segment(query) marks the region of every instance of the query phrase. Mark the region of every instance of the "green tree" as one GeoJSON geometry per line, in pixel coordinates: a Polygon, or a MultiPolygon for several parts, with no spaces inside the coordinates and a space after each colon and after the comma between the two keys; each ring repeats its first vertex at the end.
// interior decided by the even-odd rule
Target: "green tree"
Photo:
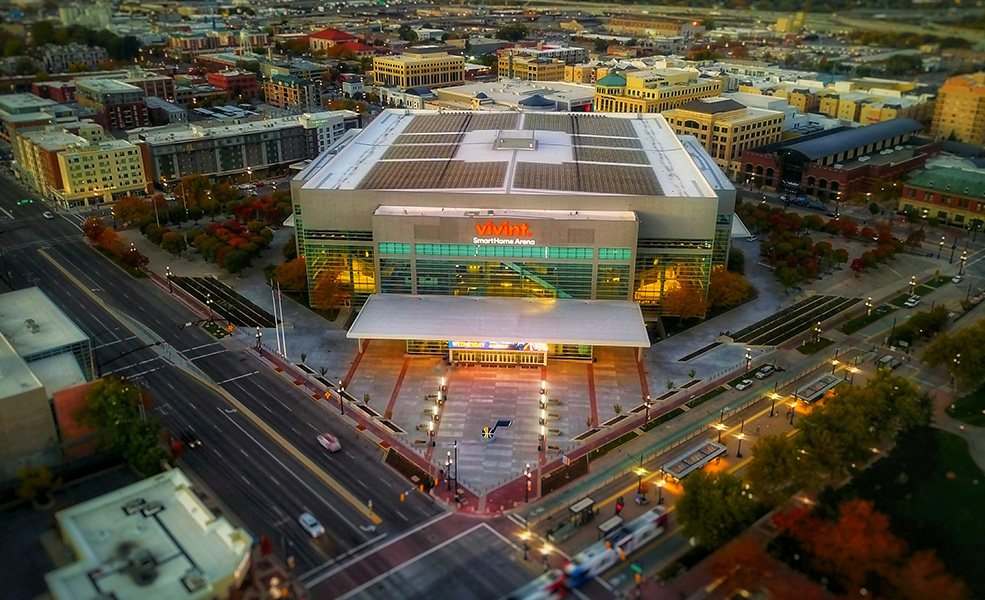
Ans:
{"type": "Polygon", "coordinates": [[[609,41],[605,39],[596,39],[594,42],[594,50],[598,53],[603,54],[608,53],[609,41]]]}
{"type": "Polygon", "coordinates": [[[931,367],[944,367],[963,386],[976,387],[985,381],[985,346],[982,342],[985,337],[985,318],[966,328],[949,333],[942,334],[931,343],[920,360],[931,367]]]}
{"type": "Polygon", "coordinates": [[[757,506],[753,498],[744,487],[742,480],[735,476],[724,472],[709,474],[703,471],[698,471],[688,476],[683,482],[684,493],[676,504],[678,520],[686,537],[695,537],[701,546],[711,549],[719,547],[740,533],[754,521],[757,515],[757,506]]]}
{"type": "Polygon", "coordinates": [[[526,25],[519,23],[502,26],[496,33],[496,38],[513,42],[517,42],[523,39],[528,35],[529,31],[526,25]]]}
{"type": "Polygon", "coordinates": [[[33,23],[30,30],[30,38],[33,45],[37,47],[42,46],[46,44],[55,42],[55,28],[53,22],[41,20],[33,23]]]}
{"type": "Polygon", "coordinates": [[[20,481],[20,485],[16,488],[16,495],[25,500],[36,501],[41,497],[46,496],[53,489],[59,486],[62,482],[61,478],[56,478],[47,466],[34,467],[26,465],[17,470],[17,476],[20,481]]]}
{"type": "Polygon", "coordinates": [[[799,458],[800,454],[792,438],[785,435],[763,435],[754,445],[752,449],[754,460],[751,461],[746,469],[745,478],[750,485],[757,498],[770,505],[776,505],[789,496],[791,488],[798,480],[803,480],[803,467],[799,458]]]}
{"type": "Polygon", "coordinates": [[[287,242],[282,247],[282,253],[285,263],[297,258],[297,243],[296,234],[292,233],[287,242]]]}
{"type": "Polygon", "coordinates": [[[177,257],[179,255],[187,249],[187,244],[183,235],[176,232],[169,232],[162,235],[161,248],[177,257]]]}

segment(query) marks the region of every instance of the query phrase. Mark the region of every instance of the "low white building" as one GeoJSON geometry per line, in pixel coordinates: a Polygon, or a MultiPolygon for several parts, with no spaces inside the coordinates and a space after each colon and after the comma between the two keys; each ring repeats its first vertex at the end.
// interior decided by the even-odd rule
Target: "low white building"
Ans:
{"type": "Polygon", "coordinates": [[[170,470],[56,513],[56,518],[63,540],[75,553],[77,561],[46,574],[45,579],[51,596],[56,600],[91,600],[97,598],[133,599],[206,600],[230,598],[232,590],[242,584],[250,566],[250,550],[254,540],[245,529],[235,527],[224,517],[216,517],[196,494],[189,479],[179,470],[170,470]]]}

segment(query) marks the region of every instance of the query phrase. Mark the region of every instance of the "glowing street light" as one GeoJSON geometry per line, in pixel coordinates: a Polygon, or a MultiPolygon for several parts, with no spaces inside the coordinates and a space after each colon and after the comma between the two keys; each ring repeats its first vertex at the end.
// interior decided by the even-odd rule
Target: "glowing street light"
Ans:
{"type": "Polygon", "coordinates": [[[727,429],[727,426],[723,423],[718,423],[713,426],[718,430],[718,438],[717,443],[721,444],[721,439],[723,431],[727,429]]]}
{"type": "Polygon", "coordinates": [[[793,425],[794,423],[795,412],[797,404],[796,400],[795,400],[789,404],[790,408],[790,425],[793,425]]]}
{"type": "Polygon", "coordinates": [[[838,364],[839,364],[839,361],[836,359],[832,359],[832,374],[834,374],[838,364]]]}
{"type": "Polygon", "coordinates": [[[912,276],[909,282],[910,290],[910,294],[912,295],[917,284],[917,280],[915,276],[916,275],[912,276]]]}
{"type": "Polygon", "coordinates": [[[750,347],[745,349],[746,371],[750,370],[752,356],[750,347]]]}
{"type": "Polygon", "coordinates": [[[963,251],[961,256],[960,257],[960,264],[958,276],[963,275],[963,272],[967,258],[967,251],[963,251]]]}
{"type": "Polygon", "coordinates": [[[873,306],[872,298],[871,296],[867,298],[867,300],[865,304],[867,311],[867,316],[871,316],[871,314],[873,306]]]}
{"type": "Polygon", "coordinates": [[[942,235],[939,244],[939,249],[937,257],[937,259],[940,259],[943,248],[945,244],[945,236],[942,235]]]}
{"type": "Polygon", "coordinates": [[[780,395],[775,392],[771,394],[771,406],[770,417],[774,417],[774,411],[776,400],[779,399],[780,395]]]}
{"type": "Polygon", "coordinates": [[[663,501],[663,490],[666,484],[665,480],[661,479],[657,484],[659,494],[658,501],[658,505],[662,505],[663,501]]]}
{"type": "Polygon", "coordinates": [[[741,432],[735,436],[738,441],[738,446],[736,456],[736,458],[742,459],[741,446],[742,440],[746,438],[745,434],[741,432]]]}
{"type": "Polygon", "coordinates": [[[529,495],[531,488],[531,479],[530,464],[526,463],[524,471],[525,481],[525,502],[529,502],[529,495]]]}
{"type": "Polygon", "coordinates": [[[644,424],[648,423],[649,419],[649,412],[652,405],[651,398],[648,393],[644,401],[645,411],[645,419],[644,424]]]}

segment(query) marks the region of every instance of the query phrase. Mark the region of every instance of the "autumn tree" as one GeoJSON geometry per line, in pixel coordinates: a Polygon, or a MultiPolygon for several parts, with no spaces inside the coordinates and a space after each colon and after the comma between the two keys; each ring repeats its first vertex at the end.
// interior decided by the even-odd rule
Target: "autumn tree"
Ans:
{"type": "Polygon", "coordinates": [[[761,543],[748,539],[739,539],[729,544],[714,554],[711,560],[710,573],[714,579],[727,579],[730,586],[735,589],[755,590],[771,569],[771,561],[761,543]]]}
{"type": "Polygon", "coordinates": [[[708,311],[708,301],[700,289],[695,285],[688,283],[679,283],[675,288],[665,293],[662,299],[661,305],[665,314],[676,316],[682,320],[702,316],[708,311]]]}
{"type": "Polygon", "coordinates": [[[319,274],[316,281],[310,297],[312,306],[324,309],[341,306],[349,297],[349,291],[346,285],[342,282],[340,269],[326,269],[319,274]]]}
{"type": "Polygon", "coordinates": [[[907,246],[914,247],[920,247],[926,238],[924,231],[922,229],[911,232],[908,236],[905,242],[907,246]]]}
{"type": "Polygon", "coordinates": [[[307,273],[305,259],[304,257],[299,257],[292,260],[283,262],[278,265],[274,272],[274,278],[284,289],[292,291],[307,291],[307,273]]]}
{"type": "Polygon", "coordinates": [[[135,195],[129,195],[117,201],[113,208],[113,216],[115,220],[125,223],[130,222],[139,222],[148,216],[151,211],[151,205],[143,199],[135,195]]]}
{"type": "Polygon", "coordinates": [[[163,234],[160,245],[166,251],[170,253],[174,256],[177,256],[187,249],[187,244],[184,237],[181,233],[173,232],[168,232],[163,234]]]}
{"type": "Polygon", "coordinates": [[[92,242],[98,242],[100,237],[106,229],[104,221],[99,217],[88,217],[83,223],[83,234],[92,242]]]}
{"type": "Polygon", "coordinates": [[[748,298],[754,291],[752,287],[741,274],[730,272],[721,266],[717,266],[712,269],[709,282],[708,305],[714,311],[727,310],[739,305],[748,298]]]}
{"type": "Polygon", "coordinates": [[[711,474],[698,470],[683,481],[684,493],[676,504],[678,520],[686,537],[695,537],[700,545],[707,548],[717,548],[740,533],[755,520],[757,512],[756,504],[744,488],[742,480],[735,476],[725,472],[711,474]]]}

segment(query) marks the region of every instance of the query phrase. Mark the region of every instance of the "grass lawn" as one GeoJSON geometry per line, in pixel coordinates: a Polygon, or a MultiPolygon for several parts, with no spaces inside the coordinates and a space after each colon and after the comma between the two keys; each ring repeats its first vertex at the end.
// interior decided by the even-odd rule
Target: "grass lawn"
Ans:
{"type": "Polygon", "coordinates": [[[962,397],[946,409],[947,414],[954,418],[975,426],[985,427],[985,386],[969,395],[962,397]]]}
{"type": "Polygon", "coordinates": [[[686,406],[692,409],[705,402],[725,392],[726,388],[724,386],[720,386],[686,403],[686,406]]]}
{"type": "Polygon", "coordinates": [[[664,423],[684,413],[684,409],[679,407],[654,419],[653,419],[640,428],[644,431],[648,431],[663,424],[664,423]]]}
{"type": "Polygon", "coordinates": [[[985,580],[982,576],[981,560],[985,553],[985,527],[981,518],[981,510],[985,503],[985,475],[971,459],[966,442],[956,435],[929,428],[923,428],[902,437],[890,455],[860,474],[844,491],[873,501],[878,509],[890,516],[892,530],[908,541],[914,549],[933,548],[951,573],[964,580],[972,590],[971,597],[985,598],[985,580]]]}
{"type": "Polygon", "coordinates": [[[736,385],[747,379],[751,380],[755,383],[755,374],[759,368],[754,368],[747,371],[747,372],[728,382],[728,386],[734,389],[736,385]]]}
{"type": "Polygon", "coordinates": [[[899,308],[903,307],[903,306],[906,301],[910,296],[909,294],[903,294],[898,296],[890,301],[889,304],[893,305],[899,308]]]}
{"type": "Polygon", "coordinates": [[[938,288],[950,282],[952,277],[938,276],[924,283],[924,285],[934,288],[938,288]]]}
{"type": "Polygon", "coordinates": [[[621,445],[627,443],[639,435],[635,432],[631,431],[616,439],[610,441],[598,448],[591,450],[588,455],[588,460],[591,461],[597,459],[621,445]]]}
{"type": "Polygon", "coordinates": [[[878,320],[896,308],[888,304],[874,308],[871,315],[865,314],[850,320],[843,324],[839,329],[843,334],[850,335],[870,324],[878,320]]]}
{"type": "Polygon", "coordinates": [[[924,296],[931,292],[935,289],[927,285],[919,285],[914,290],[914,295],[924,296]]]}
{"type": "Polygon", "coordinates": [[[827,338],[821,338],[816,342],[810,342],[797,347],[797,351],[806,355],[811,355],[831,345],[834,341],[827,338]]]}

